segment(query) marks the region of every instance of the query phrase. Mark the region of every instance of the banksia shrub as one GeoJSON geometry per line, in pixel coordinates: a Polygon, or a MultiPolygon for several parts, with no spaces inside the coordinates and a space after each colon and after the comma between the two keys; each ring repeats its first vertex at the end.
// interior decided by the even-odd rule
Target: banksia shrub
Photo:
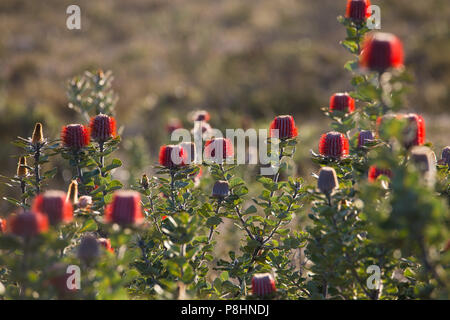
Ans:
{"type": "Polygon", "coordinates": [[[56,225],[60,223],[67,223],[73,220],[73,208],[71,203],[67,200],[67,196],[64,192],[55,190],[51,190],[37,196],[33,203],[33,211],[45,214],[48,218],[51,225],[56,225]]]}
{"type": "Polygon", "coordinates": [[[382,175],[387,177],[392,178],[392,171],[388,169],[380,168],[374,165],[373,165],[369,168],[368,175],[368,180],[369,182],[373,182],[377,180],[378,177],[382,175]]]}
{"type": "Polygon", "coordinates": [[[16,175],[21,178],[28,176],[28,171],[26,157],[23,156],[19,158],[19,162],[18,163],[16,175]]]}
{"type": "Polygon", "coordinates": [[[361,53],[360,65],[373,71],[382,72],[390,68],[399,68],[403,66],[404,60],[403,46],[400,40],[394,34],[377,32],[367,36],[364,41],[363,45],[363,49],[361,53]]]}
{"type": "Polygon", "coordinates": [[[38,212],[25,211],[15,214],[11,215],[7,222],[8,230],[13,234],[26,238],[32,237],[47,231],[49,225],[47,216],[38,212]]]}
{"type": "Polygon", "coordinates": [[[106,207],[105,212],[106,221],[112,223],[116,223],[123,226],[134,224],[139,224],[143,221],[144,217],[142,213],[141,204],[140,194],[138,192],[129,190],[119,190],[114,193],[112,202],[106,207]]]}
{"type": "Polygon", "coordinates": [[[435,181],[436,171],[436,157],[434,153],[430,148],[423,146],[414,146],[411,151],[411,160],[413,164],[414,164],[421,174],[425,181],[429,186],[433,185],[435,181]]]}
{"type": "Polygon", "coordinates": [[[227,158],[234,157],[234,149],[232,144],[230,140],[226,138],[216,138],[205,141],[205,158],[220,163],[227,158]]]}
{"type": "Polygon", "coordinates": [[[372,131],[368,130],[363,130],[358,133],[358,148],[361,148],[366,145],[366,143],[371,141],[374,139],[372,131]]]}
{"type": "Polygon", "coordinates": [[[77,249],[77,257],[81,260],[87,263],[88,263],[94,260],[98,257],[100,253],[99,244],[97,240],[94,236],[90,235],[85,235],[81,240],[79,245],[77,249]]]}
{"type": "Polygon", "coordinates": [[[445,165],[446,163],[450,168],[450,146],[447,146],[442,150],[441,163],[445,165]]]}
{"type": "Polygon", "coordinates": [[[31,143],[36,146],[44,143],[43,128],[42,124],[40,123],[36,123],[33,131],[31,143]]]}
{"type": "Polygon", "coordinates": [[[218,180],[220,181],[216,181],[213,187],[212,193],[212,197],[222,199],[228,196],[229,194],[229,184],[227,181],[223,180],[218,180]]]}
{"type": "Polygon", "coordinates": [[[104,142],[116,136],[116,122],[114,118],[104,114],[99,114],[96,116],[91,118],[90,123],[90,130],[91,138],[96,141],[100,142],[104,142]]]}
{"type": "Polygon", "coordinates": [[[296,137],[298,134],[298,130],[296,126],[295,127],[295,122],[292,116],[290,115],[281,115],[283,116],[278,116],[274,118],[275,119],[271,122],[269,134],[271,138],[274,134],[273,130],[278,130],[278,137],[281,139],[287,139],[296,137]]]}
{"type": "Polygon", "coordinates": [[[255,274],[252,279],[252,290],[253,294],[259,296],[259,297],[263,297],[270,294],[275,292],[276,290],[275,282],[273,276],[269,273],[262,273],[258,274],[255,274]]]}
{"type": "Polygon", "coordinates": [[[332,131],[322,135],[319,142],[319,152],[322,156],[327,157],[338,159],[348,156],[349,152],[349,143],[347,138],[341,133],[332,131]]]}
{"type": "Polygon", "coordinates": [[[349,19],[351,19],[356,22],[361,22],[365,20],[370,17],[370,8],[369,10],[370,4],[371,6],[370,0],[348,0],[347,2],[346,13],[345,17],[349,19]]]}
{"type": "Polygon", "coordinates": [[[110,239],[104,238],[98,238],[97,240],[100,246],[104,248],[106,250],[112,253],[114,253],[114,249],[112,248],[110,239]]]}
{"type": "Polygon", "coordinates": [[[328,167],[322,167],[319,173],[317,185],[319,190],[323,193],[327,195],[331,194],[334,190],[339,188],[339,184],[337,178],[336,172],[335,172],[334,168],[328,167]]]}
{"type": "Polygon", "coordinates": [[[355,108],[355,102],[353,98],[347,93],[336,93],[336,94],[331,95],[329,108],[330,112],[337,111],[339,111],[349,113],[354,112],[355,108]]]}
{"type": "Polygon", "coordinates": [[[87,146],[89,144],[90,140],[89,132],[88,128],[80,124],[71,124],[66,126],[62,128],[61,138],[63,146],[73,150],[77,150],[87,146]]]}
{"type": "Polygon", "coordinates": [[[404,115],[406,116],[403,116],[407,119],[408,123],[405,129],[404,135],[404,139],[403,143],[405,148],[409,148],[413,146],[419,146],[425,144],[425,137],[426,133],[425,126],[425,122],[422,116],[412,113],[404,115]]]}
{"type": "Polygon", "coordinates": [[[187,156],[183,148],[179,145],[165,145],[161,146],[159,154],[159,164],[167,168],[174,168],[186,165],[187,161],[187,156]]]}

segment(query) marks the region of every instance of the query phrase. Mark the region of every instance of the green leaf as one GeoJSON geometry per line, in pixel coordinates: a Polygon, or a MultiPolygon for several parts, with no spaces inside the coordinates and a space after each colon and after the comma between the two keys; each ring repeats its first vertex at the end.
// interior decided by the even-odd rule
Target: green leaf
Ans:
{"type": "Polygon", "coordinates": [[[85,221],[82,228],[81,228],[79,232],[87,232],[96,231],[98,228],[97,224],[92,218],[85,221]]]}
{"type": "Polygon", "coordinates": [[[249,206],[244,212],[244,215],[255,213],[257,212],[257,208],[253,205],[249,206]]]}

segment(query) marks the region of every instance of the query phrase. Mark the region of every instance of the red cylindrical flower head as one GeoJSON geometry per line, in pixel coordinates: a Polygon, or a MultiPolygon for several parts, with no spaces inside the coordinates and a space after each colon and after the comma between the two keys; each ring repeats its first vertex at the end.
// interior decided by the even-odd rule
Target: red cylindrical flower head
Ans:
{"type": "Polygon", "coordinates": [[[129,190],[119,190],[114,193],[112,203],[107,206],[105,211],[106,221],[112,223],[116,223],[122,225],[138,224],[142,222],[144,218],[142,213],[141,204],[140,194],[138,192],[129,190]]]}
{"type": "Polygon", "coordinates": [[[99,114],[96,116],[91,118],[90,123],[90,128],[91,138],[96,141],[100,142],[104,142],[116,136],[116,122],[114,118],[109,116],[105,114],[99,114]]]}
{"type": "Polygon", "coordinates": [[[373,165],[369,168],[368,175],[368,180],[369,182],[373,182],[381,175],[391,178],[392,178],[392,171],[388,169],[386,169],[378,168],[377,166],[373,165]]]}
{"type": "Polygon", "coordinates": [[[230,140],[226,138],[216,138],[205,141],[205,158],[212,160],[216,162],[220,163],[227,158],[234,156],[234,149],[232,144],[230,140]]]}
{"type": "Polygon", "coordinates": [[[195,112],[194,111],[193,118],[192,116],[193,121],[209,121],[210,119],[210,115],[208,111],[204,110],[199,110],[195,112]]]}
{"type": "Polygon", "coordinates": [[[62,143],[64,147],[77,150],[87,146],[90,141],[90,137],[88,128],[80,124],[71,124],[66,126],[62,130],[61,137],[62,143]]]}
{"type": "Polygon", "coordinates": [[[97,240],[99,244],[100,245],[106,250],[112,253],[114,253],[114,249],[112,248],[110,239],[104,238],[98,238],[97,240]]]}
{"type": "Polygon", "coordinates": [[[184,150],[180,145],[165,145],[161,146],[159,154],[159,163],[163,166],[169,168],[174,168],[178,167],[183,166],[187,163],[187,155],[184,150]]]}
{"type": "Polygon", "coordinates": [[[48,218],[51,225],[56,225],[60,223],[67,223],[73,220],[73,208],[71,202],[67,200],[67,196],[65,192],[55,190],[51,190],[44,193],[40,194],[34,199],[33,206],[33,212],[39,212],[45,214],[48,218]]]}
{"type": "Polygon", "coordinates": [[[358,133],[358,148],[362,148],[366,143],[371,141],[374,139],[372,131],[368,130],[363,130],[358,133]]]}
{"type": "Polygon", "coordinates": [[[177,129],[179,129],[183,127],[183,125],[181,121],[177,118],[170,118],[166,126],[166,129],[169,134],[170,134],[177,129]]]}
{"type": "Polygon", "coordinates": [[[279,116],[275,117],[270,126],[270,131],[268,136],[273,137],[274,134],[273,130],[278,130],[278,134],[280,139],[287,139],[296,137],[298,133],[298,129],[295,125],[295,121],[291,115],[281,115],[283,116],[279,116]]]}
{"type": "Polygon", "coordinates": [[[369,0],[348,0],[347,2],[346,13],[345,17],[351,19],[356,22],[360,22],[370,17],[371,13],[369,8],[371,4],[369,0]]]}
{"type": "Polygon", "coordinates": [[[349,152],[349,143],[347,139],[344,134],[337,132],[329,132],[322,135],[319,144],[319,152],[322,156],[334,158],[339,159],[348,156],[349,152]]]}
{"type": "Polygon", "coordinates": [[[194,142],[183,142],[179,144],[183,149],[183,150],[186,155],[186,163],[189,164],[194,163],[194,162],[196,158],[196,146],[194,142]]]}
{"type": "Polygon", "coordinates": [[[259,297],[263,297],[272,293],[276,291],[276,289],[275,282],[273,276],[269,273],[262,273],[258,274],[255,274],[252,279],[252,290],[253,294],[259,296],[259,297]]]}
{"type": "Polygon", "coordinates": [[[366,37],[364,42],[360,60],[360,65],[371,70],[382,72],[389,68],[398,68],[404,65],[404,55],[402,43],[394,34],[377,32],[366,37]]]}
{"type": "Polygon", "coordinates": [[[337,93],[333,95],[332,95],[330,99],[330,112],[332,112],[336,110],[348,113],[354,112],[355,108],[355,102],[353,98],[347,93],[337,93]]]}
{"type": "Polygon", "coordinates": [[[3,233],[7,232],[6,231],[7,226],[6,221],[6,219],[4,219],[0,218],[0,234],[3,233]]]}
{"type": "Polygon", "coordinates": [[[47,216],[42,214],[38,212],[25,211],[17,214],[14,214],[9,218],[8,223],[8,229],[11,233],[25,238],[35,236],[48,230],[48,225],[49,225],[47,216]]]}
{"type": "Polygon", "coordinates": [[[425,144],[425,134],[426,136],[425,122],[422,116],[415,114],[411,113],[404,116],[408,121],[407,125],[404,132],[404,141],[403,141],[405,148],[409,148],[413,146],[417,146],[425,144]]]}

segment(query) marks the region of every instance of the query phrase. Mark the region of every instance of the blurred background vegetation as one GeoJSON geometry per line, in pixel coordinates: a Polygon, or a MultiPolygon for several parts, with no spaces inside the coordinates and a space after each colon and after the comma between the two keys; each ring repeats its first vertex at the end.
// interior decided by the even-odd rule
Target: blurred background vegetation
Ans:
{"type": "MultiPolygon", "coordinates": [[[[300,142],[295,169],[298,174],[308,177],[313,166],[309,159],[309,149],[316,149],[319,136],[328,126],[328,122],[319,109],[327,106],[331,93],[351,90],[348,73],[342,67],[350,57],[338,42],[345,37],[345,29],[337,23],[336,17],[345,13],[346,0],[126,0],[77,1],[67,0],[0,0],[0,11],[0,174],[14,176],[18,149],[9,143],[16,136],[30,136],[36,121],[43,121],[45,137],[55,139],[64,124],[85,121],[67,106],[66,86],[69,79],[88,70],[112,70],[115,77],[113,85],[119,99],[116,109],[118,125],[124,127],[121,149],[125,169],[116,173],[126,184],[143,171],[150,173],[160,145],[169,142],[165,127],[168,119],[178,117],[190,129],[189,111],[206,108],[211,114],[211,125],[219,129],[232,128],[267,127],[276,114],[293,114],[299,129],[300,142]],[[76,3],[81,7],[81,30],[67,30],[66,25],[66,7],[76,3]]],[[[427,121],[428,137],[438,149],[449,144],[450,66],[450,7],[447,0],[412,1],[408,0],[373,0],[381,7],[382,31],[395,33],[403,40],[406,54],[406,64],[415,79],[408,96],[407,110],[423,113],[427,121]]],[[[62,160],[55,159],[54,163],[60,170],[51,187],[66,188],[71,176],[62,160]]],[[[12,208],[3,200],[0,206],[3,216],[12,208]]],[[[247,175],[256,175],[257,169],[246,171],[247,175]]],[[[11,192],[3,189],[0,193],[11,192]]]]}

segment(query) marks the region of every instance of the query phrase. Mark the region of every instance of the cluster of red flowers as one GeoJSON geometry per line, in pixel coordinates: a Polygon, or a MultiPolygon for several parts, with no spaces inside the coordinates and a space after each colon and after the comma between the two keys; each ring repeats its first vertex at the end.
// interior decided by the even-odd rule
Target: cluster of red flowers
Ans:
{"type": "Polygon", "coordinates": [[[63,127],[61,134],[61,138],[63,146],[70,149],[75,150],[81,149],[89,144],[91,139],[92,139],[100,143],[102,143],[116,136],[116,122],[114,118],[104,114],[100,114],[91,118],[89,128],[81,124],[70,124],[63,127]]]}

